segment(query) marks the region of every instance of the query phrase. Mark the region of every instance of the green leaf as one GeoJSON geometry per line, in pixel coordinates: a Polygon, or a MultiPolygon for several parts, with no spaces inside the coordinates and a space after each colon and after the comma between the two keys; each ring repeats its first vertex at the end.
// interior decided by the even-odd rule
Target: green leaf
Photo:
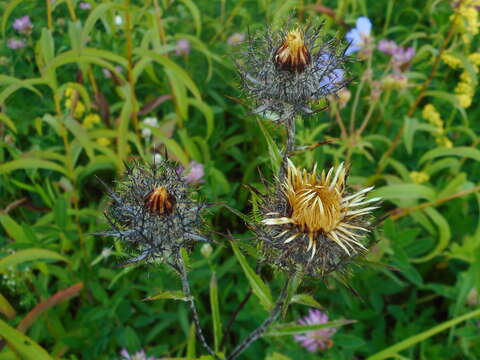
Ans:
{"type": "Polygon", "coordinates": [[[267,356],[265,360],[291,360],[293,359],[285,355],[275,352],[267,356]]]}
{"type": "Polygon", "coordinates": [[[17,91],[18,89],[23,88],[27,89],[33,92],[41,98],[44,96],[31,84],[38,82],[39,79],[30,79],[24,80],[18,79],[14,77],[9,76],[0,74],[0,86],[5,86],[7,87],[1,91],[0,96],[0,104],[4,104],[9,96],[17,91]]]}
{"type": "Polygon", "coordinates": [[[188,153],[189,157],[201,162],[202,162],[200,152],[196,144],[190,136],[189,136],[186,128],[181,128],[183,129],[178,129],[177,132],[179,136],[183,146],[183,148],[185,148],[188,153]]]}
{"type": "Polygon", "coordinates": [[[117,134],[118,143],[117,141],[118,156],[121,161],[125,161],[127,156],[128,135],[128,131],[131,118],[131,115],[133,111],[133,100],[131,95],[130,86],[129,84],[125,84],[122,88],[125,98],[120,115],[120,123],[118,127],[117,134]]]}
{"type": "Polygon", "coordinates": [[[140,56],[144,56],[152,58],[156,62],[162,65],[166,68],[172,71],[179,80],[191,91],[195,98],[200,100],[201,96],[200,92],[195,84],[186,71],[177,64],[171,60],[167,57],[150,50],[135,49],[134,53],[140,56]]]}
{"type": "Polygon", "coordinates": [[[17,133],[17,131],[16,127],[14,123],[6,114],[2,113],[0,113],[0,121],[5,123],[14,133],[17,133]]]}
{"type": "Polygon", "coordinates": [[[84,55],[79,51],[74,50],[70,50],[56,56],[51,62],[45,69],[47,71],[53,71],[57,68],[64,65],[72,63],[85,64],[91,63],[107,69],[113,73],[119,78],[121,83],[125,83],[126,82],[125,78],[110,62],[106,61],[99,57],[93,56],[84,55]]]}
{"type": "Polygon", "coordinates": [[[187,352],[186,356],[187,360],[194,360],[196,356],[196,331],[195,324],[193,321],[192,323],[189,330],[187,342],[187,352]]]}
{"type": "Polygon", "coordinates": [[[52,31],[45,28],[43,28],[40,40],[43,58],[46,64],[47,64],[51,61],[52,61],[55,55],[55,46],[52,34],[52,31]]]}
{"type": "Polygon", "coordinates": [[[221,319],[220,312],[218,297],[218,285],[215,273],[213,272],[211,277],[210,286],[210,300],[212,319],[213,324],[214,340],[214,346],[215,352],[218,352],[221,340],[223,336],[221,319]]]}
{"type": "Polygon", "coordinates": [[[88,133],[80,124],[80,123],[70,116],[66,116],[64,123],[68,130],[73,134],[75,138],[80,144],[85,151],[90,160],[94,158],[94,151],[93,149],[94,145],[91,141],[88,133]]]}
{"type": "Polygon", "coordinates": [[[0,313],[4,314],[7,318],[11,319],[15,317],[16,315],[16,313],[14,309],[5,297],[1,294],[0,295],[0,313]]]}
{"type": "Polygon", "coordinates": [[[425,153],[419,160],[419,165],[425,162],[439,157],[448,156],[456,156],[474,159],[475,161],[480,161],[480,150],[470,147],[457,147],[453,148],[436,148],[425,153]]]}
{"type": "Polygon", "coordinates": [[[125,11],[125,7],[121,5],[111,2],[107,2],[109,3],[101,4],[95,7],[90,13],[84,24],[83,28],[81,32],[81,44],[84,45],[86,44],[90,31],[94,28],[95,24],[107,11],[112,10],[125,11]]]}
{"type": "Polygon", "coordinates": [[[1,25],[2,37],[4,40],[6,36],[6,31],[8,20],[9,17],[17,5],[21,3],[23,1],[21,0],[13,0],[8,3],[8,5],[4,8],[3,13],[1,25]]]}
{"type": "Polygon", "coordinates": [[[187,100],[189,104],[194,106],[199,110],[201,111],[205,118],[206,122],[207,125],[206,130],[205,140],[208,140],[213,132],[214,128],[214,115],[212,110],[210,106],[208,106],[205,102],[195,99],[191,98],[187,100]]]}
{"type": "Polygon", "coordinates": [[[236,257],[240,264],[249,282],[254,294],[259,298],[261,304],[267,311],[271,311],[273,309],[274,305],[269,287],[265,284],[258,274],[255,273],[248,263],[246,259],[234,241],[230,241],[231,245],[236,257]]]}
{"type": "Polygon", "coordinates": [[[263,336],[280,336],[301,334],[307,332],[318,330],[329,327],[337,328],[346,325],[351,324],[357,322],[354,320],[341,319],[320,324],[302,325],[295,323],[282,324],[278,324],[265,332],[263,336]]]}
{"type": "Polygon", "coordinates": [[[434,208],[430,207],[423,210],[429,215],[432,220],[437,226],[438,232],[438,240],[437,244],[433,250],[426,255],[422,257],[411,259],[411,261],[416,263],[425,262],[430,260],[436,256],[440,255],[443,250],[447,248],[451,238],[451,232],[450,227],[448,221],[434,208]]]}
{"type": "Polygon", "coordinates": [[[190,300],[187,296],[186,297],[182,291],[164,291],[152,296],[148,297],[143,300],[148,301],[164,299],[179,300],[184,301],[188,301],[190,300]]]}
{"type": "Polygon", "coordinates": [[[296,303],[300,304],[319,309],[323,309],[324,308],[321,304],[316,301],[312,295],[308,294],[296,294],[290,299],[291,303],[296,303]]]}
{"type": "Polygon", "coordinates": [[[388,358],[393,357],[399,352],[406,349],[435,335],[441,332],[462,322],[472,318],[480,316],[480,309],[471,312],[447,321],[430,329],[426,331],[410,337],[371,356],[366,359],[369,360],[379,360],[388,358]]]}
{"type": "Polygon", "coordinates": [[[380,197],[384,200],[403,199],[426,199],[432,201],[436,196],[435,191],[431,188],[425,185],[415,184],[395,184],[393,185],[389,185],[376,189],[371,192],[371,197],[380,197]]]}
{"type": "Polygon", "coordinates": [[[22,158],[5,163],[2,165],[0,165],[0,174],[8,173],[15,170],[36,169],[40,168],[43,169],[56,171],[61,173],[67,176],[67,172],[65,168],[53,162],[46,160],[34,158],[22,158]]]}
{"type": "Polygon", "coordinates": [[[460,172],[451,180],[448,183],[438,194],[437,198],[440,199],[445,198],[454,194],[458,192],[468,184],[467,181],[467,174],[462,172],[460,172]]]}
{"type": "Polygon", "coordinates": [[[55,220],[57,225],[61,230],[65,230],[67,226],[67,203],[64,196],[59,196],[56,200],[55,202],[53,212],[54,210],[55,220]]]}
{"type": "Polygon", "coordinates": [[[257,119],[257,122],[267,142],[269,152],[269,156],[274,173],[277,173],[282,161],[282,157],[279,149],[267,130],[263,125],[262,121],[259,119],[257,119]]]}
{"type": "Polygon", "coordinates": [[[195,24],[196,32],[196,36],[199,38],[201,33],[202,27],[201,15],[199,9],[192,0],[179,0],[184,3],[189,10],[192,15],[195,24]]]}
{"type": "Polygon", "coordinates": [[[0,319],[0,335],[7,343],[10,348],[17,353],[22,359],[29,360],[54,360],[49,355],[43,348],[28,337],[10,326],[6,323],[0,319]]]}
{"type": "Polygon", "coordinates": [[[174,155],[182,164],[184,167],[188,167],[189,159],[180,145],[173,139],[168,138],[164,136],[160,129],[153,127],[147,125],[146,127],[150,128],[151,130],[160,141],[164,143],[168,151],[174,155]]]}
{"type": "Polygon", "coordinates": [[[53,251],[39,248],[29,248],[31,249],[22,250],[10,255],[0,259],[0,272],[4,272],[11,266],[15,266],[19,264],[40,259],[56,260],[59,261],[69,262],[67,258],[53,251]]]}
{"type": "Polygon", "coordinates": [[[81,51],[82,55],[87,55],[87,56],[104,58],[104,59],[117,63],[123,67],[127,68],[128,66],[128,60],[121,56],[109,51],[101,49],[89,48],[83,48],[81,51]]]}
{"type": "Polygon", "coordinates": [[[405,117],[404,124],[405,126],[403,135],[405,147],[407,151],[408,154],[411,154],[413,150],[413,139],[417,129],[416,124],[417,126],[417,120],[413,118],[407,117],[405,117]]]}
{"type": "Polygon", "coordinates": [[[28,242],[28,238],[25,233],[22,227],[16,222],[10,216],[6,214],[0,214],[0,223],[3,227],[10,238],[17,242],[28,242]]]}

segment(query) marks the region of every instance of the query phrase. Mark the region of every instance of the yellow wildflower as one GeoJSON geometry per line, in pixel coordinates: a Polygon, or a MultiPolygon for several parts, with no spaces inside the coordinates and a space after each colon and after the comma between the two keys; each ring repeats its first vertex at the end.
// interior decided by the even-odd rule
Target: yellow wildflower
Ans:
{"type": "MultiPolygon", "coordinates": [[[[475,93],[475,88],[474,90],[473,84],[469,76],[462,76],[461,78],[466,80],[468,81],[462,81],[458,83],[455,89],[455,93],[459,102],[459,105],[464,108],[468,108],[472,103],[473,97],[475,93]]],[[[465,74],[464,72],[462,75],[465,74]]]]}
{"type": "Polygon", "coordinates": [[[436,142],[436,143],[441,146],[448,148],[452,148],[453,146],[453,145],[450,139],[446,136],[440,136],[435,138],[436,142]]]}
{"type": "Polygon", "coordinates": [[[74,117],[76,118],[80,118],[84,113],[86,109],[84,104],[77,98],[74,109],[72,109],[74,101],[75,98],[77,93],[75,89],[71,88],[67,88],[65,91],[65,95],[67,98],[65,101],[65,107],[70,110],[72,111],[74,117]]]}
{"type": "Polygon", "coordinates": [[[439,127],[440,125],[443,126],[443,122],[441,119],[440,115],[432,104],[427,104],[424,108],[422,112],[422,114],[423,118],[431,123],[436,126],[439,127]]]}
{"type": "Polygon", "coordinates": [[[469,84],[473,84],[474,82],[474,81],[468,72],[464,71],[466,72],[462,72],[460,76],[460,80],[465,83],[469,84]]]}
{"type": "Polygon", "coordinates": [[[456,96],[460,107],[465,108],[467,108],[471,106],[472,102],[472,97],[466,94],[457,94],[456,96]]]}
{"type": "Polygon", "coordinates": [[[465,0],[460,2],[456,10],[459,16],[455,17],[456,16],[452,15],[452,19],[456,19],[457,29],[462,35],[462,38],[465,43],[470,43],[473,37],[479,33],[480,23],[478,17],[478,12],[476,7],[480,5],[480,2],[477,0],[465,0]]]}
{"type": "Polygon", "coordinates": [[[457,57],[453,55],[447,53],[443,53],[441,57],[442,61],[450,67],[454,69],[456,69],[460,67],[461,65],[461,60],[457,57]]]}
{"type": "Polygon", "coordinates": [[[460,12],[464,20],[466,31],[471,34],[474,35],[478,34],[479,23],[478,20],[478,12],[474,7],[468,6],[469,7],[464,7],[460,12]]]}
{"type": "Polygon", "coordinates": [[[476,52],[471,54],[468,56],[469,61],[474,65],[479,66],[480,64],[480,52],[476,52]]]}
{"type": "Polygon", "coordinates": [[[73,97],[74,96],[76,92],[75,89],[71,88],[67,88],[65,91],[65,96],[69,98],[73,97]]]}
{"type": "Polygon", "coordinates": [[[101,122],[100,116],[97,114],[95,114],[91,113],[93,114],[88,114],[84,119],[82,124],[85,129],[89,129],[93,128],[95,124],[97,124],[101,122]]]}
{"type": "MultiPolygon", "coordinates": [[[[451,148],[453,145],[449,138],[445,135],[444,124],[440,116],[440,115],[432,104],[427,104],[424,108],[422,112],[422,117],[435,127],[435,131],[434,135],[436,143],[441,146],[448,147],[446,148],[451,148]]],[[[458,100],[460,102],[465,101],[469,99],[458,100]]],[[[457,94],[457,99],[459,96],[457,94]]]]}
{"type": "Polygon", "coordinates": [[[411,173],[410,171],[410,176],[413,182],[417,184],[420,184],[425,182],[429,180],[430,178],[429,174],[422,172],[412,171],[411,173]]]}
{"type": "Polygon", "coordinates": [[[106,147],[110,145],[111,143],[110,139],[109,139],[106,137],[101,137],[97,139],[97,143],[101,146],[102,146],[106,147]]]}
{"type": "Polygon", "coordinates": [[[73,110],[73,114],[75,118],[79,118],[82,117],[86,109],[83,103],[79,100],[79,102],[78,100],[75,106],[75,109],[73,110]]]}

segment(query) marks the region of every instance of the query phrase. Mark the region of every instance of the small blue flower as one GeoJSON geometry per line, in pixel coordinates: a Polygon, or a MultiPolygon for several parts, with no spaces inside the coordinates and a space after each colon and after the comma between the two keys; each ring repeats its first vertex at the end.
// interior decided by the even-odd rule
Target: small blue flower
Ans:
{"type": "Polygon", "coordinates": [[[349,55],[360,50],[364,48],[366,44],[368,39],[370,39],[370,35],[372,24],[370,20],[366,17],[359,17],[356,22],[356,28],[351,29],[346,35],[346,39],[350,42],[350,46],[346,49],[346,55],[349,55]]]}

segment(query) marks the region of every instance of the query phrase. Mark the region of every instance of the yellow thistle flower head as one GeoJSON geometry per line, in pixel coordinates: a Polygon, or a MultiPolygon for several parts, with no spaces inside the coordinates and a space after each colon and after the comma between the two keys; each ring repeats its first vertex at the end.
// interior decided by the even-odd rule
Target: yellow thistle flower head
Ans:
{"type": "Polygon", "coordinates": [[[281,182],[280,200],[265,206],[264,219],[260,222],[268,228],[270,239],[266,245],[280,251],[280,256],[274,255],[281,266],[294,267],[302,266],[307,273],[314,274],[319,273],[324,274],[335,270],[345,258],[353,257],[367,249],[362,240],[369,231],[370,224],[368,219],[381,198],[365,199],[368,193],[373,187],[366,188],[354,194],[348,194],[346,190],[347,170],[342,163],[339,167],[333,167],[327,172],[323,171],[317,175],[316,165],[311,173],[297,168],[289,159],[286,179],[281,182]]]}

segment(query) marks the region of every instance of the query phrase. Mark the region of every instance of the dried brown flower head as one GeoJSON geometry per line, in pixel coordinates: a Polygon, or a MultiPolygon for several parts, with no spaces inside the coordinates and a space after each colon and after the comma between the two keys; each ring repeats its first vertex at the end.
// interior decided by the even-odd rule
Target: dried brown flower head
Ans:
{"type": "Polygon", "coordinates": [[[289,31],[286,35],[282,44],[276,51],[274,60],[278,67],[287,71],[300,73],[304,71],[305,67],[311,63],[311,57],[309,52],[305,45],[304,35],[299,28],[289,31]]]}
{"type": "Polygon", "coordinates": [[[145,206],[153,213],[157,213],[158,215],[171,214],[173,210],[175,199],[173,195],[169,193],[165,186],[157,186],[145,196],[145,206]]]}
{"type": "Polygon", "coordinates": [[[372,210],[376,209],[380,198],[364,199],[373,186],[352,194],[347,194],[346,187],[347,170],[342,164],[336,168],[332,167],[328,172],[323,171],[317,175],[316,165],[312,172],[297,169],[289,159],[286,179],[279,181],[279,187],[276,191],[276,195],[265,197],[261,214],[263,218],[260,222],[263,226],[259,232],[260,238],[264,243],[266,257],[281,267],[296,268],[300,265],[307,273],[314,274],[319,273],[324,274],[335,270],[344,260],[358,255],[367,249],[363,241],[365,236],[370,230],[369,218],[372,210]]]}
{"type": "Polygon", "coordinates": [[[246,94],[254,103],[254,113],[266,116],[275,121],[284,122],[298,114],[310,115],[316,112],[310,106],[321,99],[325,99],[329,94],[334,94],[347,85],[348,80],[344,64],[346,60],[344,53],[345,47],[336,39],[321,41],[321,27],[300,27],[292,29],[287,23],[288,30],[271,31],[269,28],[263,35],[251,34],[247,40],[242,44],[241,51],[236,58],[236,65],[242,80],[242,86],[246,94]]]}
{"type": "Polygon", "coordinates": [[[135,256],[127,262],[156,259],[173,263],[177,262],[181,248],[190,249],[196,241],[203,241],[207,240],[197,231],[202,223],[200,213],[205,206],[194,199],[194,190],[177,171],[178,164],[170,161],[162,160],[157,164],[151,165],[144,165],[136,163],[128,167],[124,178],[118,182],[114,190],[106,187],[111,201],[105,213],[111,229],[101,234],[119,238],[135,256]]]}

